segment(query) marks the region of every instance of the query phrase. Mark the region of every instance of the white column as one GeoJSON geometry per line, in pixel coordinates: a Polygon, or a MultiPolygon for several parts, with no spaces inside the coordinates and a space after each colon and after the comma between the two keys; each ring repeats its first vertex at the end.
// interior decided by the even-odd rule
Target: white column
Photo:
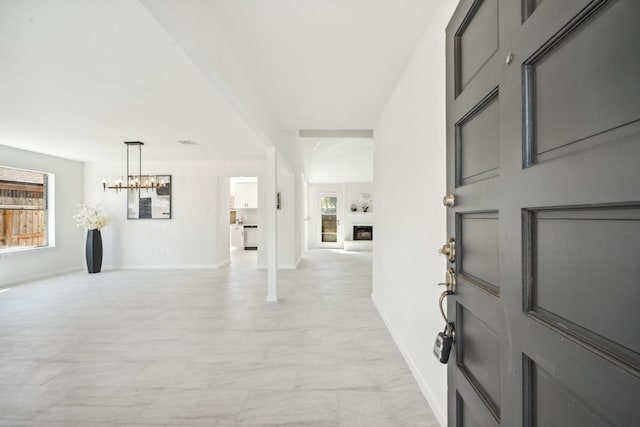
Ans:
{"type": "Polygon", "coordinates": [[[276,204],[277,182],[277,155],[275,147],[267,147],[266,172],[266,178],[267,204],[266,202],[267,240],[266,244],[267,250],[267,301],[272,302],[277,302],[277,213],[276,204]]]}

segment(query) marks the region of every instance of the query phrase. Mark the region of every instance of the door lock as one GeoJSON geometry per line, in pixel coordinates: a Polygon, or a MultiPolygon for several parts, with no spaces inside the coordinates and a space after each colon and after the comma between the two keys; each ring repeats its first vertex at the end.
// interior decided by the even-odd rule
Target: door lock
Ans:
{"type": "Polygon", "coordinates": [[[439,254],[446,256],[449,262],[455,262],[456,250],[455,244],[455,240],[452,236],[446,241],[448,242],[444,245],[438,250],[439,254]]]}

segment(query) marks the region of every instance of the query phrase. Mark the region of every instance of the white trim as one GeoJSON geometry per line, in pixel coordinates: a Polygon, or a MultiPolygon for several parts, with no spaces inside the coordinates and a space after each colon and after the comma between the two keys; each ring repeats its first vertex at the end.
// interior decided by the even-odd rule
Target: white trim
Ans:
{"type": "Polygon", "coordinates": [[[302,256],[300,256],[295,263],[296,264],[291,264],[281,265],[278,267],[279,269],[288,270],[293,270],[297,269],[299,265],[302,260],[302,256]]]}
{"type": "Polygon", "coordinates": [[[373,303],[391,335],[395,343],[409,367],[417,383],[439,422],[442,427],[447,426],[447,419],[446,410],[443,410],[438,404],[431,389],[425,380],[420,374],[414,361],[400,341],[397,335],[391,326],[386,315],[377,301],[375,296],[372,292],[371,298],[373,303]]]}
{"type": "Polygon", "coordinates": [[[214,270],[219,268],[220,264],[188,265],[181,264],[179,265],[112,265],[107,265],[103,266],[104,270],[170,270],[214,270]]]}
{"type": "Polygon", "coordinates": [[[373,251],[373,240],[344,240],[344,251],[373,251]]]}
{"type": "Polygon", "coordinates": [[[61,270],[28,276],[17,279],[13,279],[5,282],[0,282],[0,286],[4,287],[7,286],[13,286],[36,280],[40,280],[56,276],[64,275],[75,272],[82,271],[83,267],[78,266],[61,270]]]}
{"type": "Polygon", "coordinates": [[[350,130],[326,130],[305,129],[297,131],[300,138],[374,138],[374,132],[372,129],[350,130]]]}
{"type": "Polygon", "coordinates": [[[266,189],[266,237],[266,246],[267,278],[267,301],[272,302],[277,302],[277,280],[278,258],[278,228],[276,199],[276,195],[278,190],[277,181],[277,148],[272,146],[266,146],[266,153],[265,167],[266,175],[266,185],[262,188],[266,189]]]}
{"type": "Polygon", "coordinates": [[[56,178],[54,173],[47,173],[47,186],[46,190],[47,194],[47,221],[46,226],[47,242],[49,246],[56,247],[56,178]]]}
{"type": "Polygon", "coordinates": [[[28,247],[14,247],[0,250],[0,260],[6,256],[11,256],[25,254],[32,254],[37,252],[44,251],[52,250],[58,247],[54,245],[46,245],[48,246],[28,247]]]}

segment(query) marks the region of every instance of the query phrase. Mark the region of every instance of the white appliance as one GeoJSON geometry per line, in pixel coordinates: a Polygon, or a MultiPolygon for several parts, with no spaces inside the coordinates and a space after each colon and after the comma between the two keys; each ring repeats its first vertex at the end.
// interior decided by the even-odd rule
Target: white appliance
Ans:
{"type": "Polygon", "coordinates": [[[258,240],[258,226],[253,224],[244,224],[244,250],[257,250],[258,240]]]}

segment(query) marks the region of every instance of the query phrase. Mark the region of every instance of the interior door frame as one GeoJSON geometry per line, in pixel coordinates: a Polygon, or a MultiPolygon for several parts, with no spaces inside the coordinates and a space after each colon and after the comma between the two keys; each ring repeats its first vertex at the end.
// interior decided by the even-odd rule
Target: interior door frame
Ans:
{"type": "Polygon", "coordinates": [[[336,192],[319,192],[317,199],[317,207],[318,221],[316,229],[316,235],[318,239],[317,244],[317,248],[330,249],[338,249],[343,248],[344,242],[344,234],[342,226],[343,219],[342,204],[342,193],[336,192]],[[322,242],[322,231],[321,204],[320,202],[323,197],[336,197],[337,236],[337,242],[322,242]]]}

